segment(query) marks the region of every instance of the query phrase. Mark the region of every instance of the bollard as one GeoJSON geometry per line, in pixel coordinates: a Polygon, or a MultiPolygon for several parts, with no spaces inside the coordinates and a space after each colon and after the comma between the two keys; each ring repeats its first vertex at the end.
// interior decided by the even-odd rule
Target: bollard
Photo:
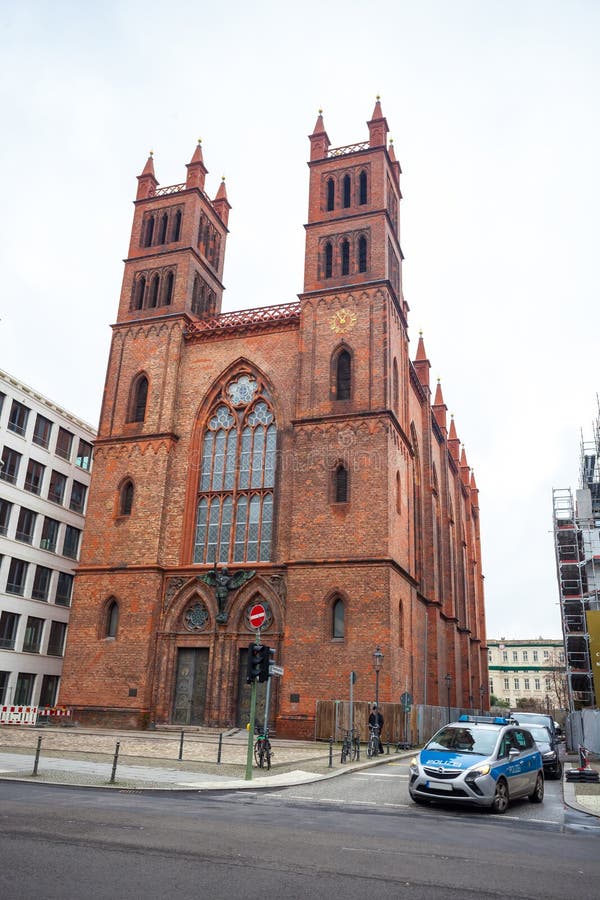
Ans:
{"type": "Polygon", "coordinates": [[[329,762],[328,767],[331,768],[333,767],[333,737],[331,737],[329,741],[329,762]]]}
{"type": "Polygon", "coordinates": [[[184,732],[182,729],[180,737],[179,753],[178,758],[181,761],[183,758],[183,752],[184,736],[184,732]]]}
{"type": "Polygon", "coordinates": [[[223,737],[223,733],[220,733],[219,736],[218,749],[217,760],[217,764],[220,765],[221,764],[222,746],[223,737]]]}
{"type": "Polygon", "coordinates": [[[117,742],[116,745],[111,775],[110,782],[111,784],[115,782],[116,771],[119,751],[120,746],[120,742],[117,742]]]}
{"type": "Polygon", "coordinates": [[[35,758],[32,776],[37,776],[38,772],[38,768],[40,752],[42,740],[41,734],[38,738],[35,758]]]}

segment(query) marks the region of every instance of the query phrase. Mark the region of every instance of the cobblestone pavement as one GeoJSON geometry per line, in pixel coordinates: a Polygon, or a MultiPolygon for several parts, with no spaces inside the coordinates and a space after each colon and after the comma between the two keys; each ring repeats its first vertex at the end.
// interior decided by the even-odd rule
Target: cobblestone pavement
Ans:
{"type": "MultiPolygon", "coordinates": [[[[252,766],[252,779],[246,779],[247,731],[234,729],[220,733],[217,729],[201,728],[183,731],[176,729],[146,732],[56,727],[0,726],[0,779],[26,780],[128,790],[232,790],[261,787],[278,787],[305,783],[331,777],[378,764],[385,760],[411,757],[413,751],[396,754],[393,747],[383,756],[369,761],[364,754],[359,762],[340,764],[340,744],[332,746],[331,765],[329,743],[272,739],[273,758],[271,771],[252,766]],[[40,737],[41,742],[37,773],[33,775],[37,747],[40,737]],[[114,781],[111,780],[117,742],[119,746],[114,781]]],[[[572,783],[563,780],[564,801],[568,806],[600,817],[600,785],[572,783]]],[[[579,765],[577,754],[566,754],[565,770],[579,765]]],[[[600,768],[600,763],[594,760],[591,767],[600,768]]]]}
{"type": "Polygon", "coordinates": [[[246,780],[247,731],[236,730],[220,733],[216,730],[202,729],[183,732],[179,731],[141,732],[52,727],[40,728],[7,726],[0,729],[0,778],[125,788],[182,790],[276,786],[304,783],[340,774],[358,766],[378,764],[379,758],[341,766],[339,745],[334,746],[330,765],[329,743],[272,740],[273,758],[271,771],[252,766],[252,780],[246,780]],[[33,775],[37,744],[41,737],[41,743],[37,774],[33,775]],[[114,784],[111,780],[117,742],[119,746],[114,784]]]}

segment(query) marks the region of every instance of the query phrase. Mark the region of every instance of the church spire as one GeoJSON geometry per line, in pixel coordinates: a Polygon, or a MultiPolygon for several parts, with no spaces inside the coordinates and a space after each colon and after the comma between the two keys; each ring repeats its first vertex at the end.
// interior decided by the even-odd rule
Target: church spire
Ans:
{"type": "Polygon", "coordinates": [[[377,95],[376,101],[371,120],[367,123],[369,130],[369,143],[371,147],[387,146],[387,135],[389,130],[387,121],[383,115],[379,95],[377,95]]]}
{"type": "Polygon", "coordinates": [[[447,435],[447,418],[446,420],[447,407],[444,402],[440,380],[438,377],[432,412],[439,427],[445,436],[447,435]]]}
{"type": "Polygon", "coordinates": [[[430,363],[427,357],[423,340],[422,331],[419,335],[416,358],[413,364],[420,383],[425,387],[429,388],[429,379],[430,363]]]}
{"type": "Polygon", "coordinates": [[[186,188],[191,188],[196,187],[204,191],[205,176],[208,172],[204,164],[202,150],[201,139],[198,139],[197,145],[191,160],[186,166],[188,171],[186,181],[186,188]]]}
{"type": "Polygon", "coordinates": [[[225,176],[223,176],[215,198],[213,202],[213,205],[224,225],[227,226],[228,222],[229,211],[231,207],[228,200],[225,182],[225,176]]]}
{"type": "Polygon", "coordinates": [[[148,158],[141,175],[137,176],[138,184],[136,199],[144,199],[153,196],[159,183],[155,175],[153,161],[153,151],[151,150],[148,158]]]}
{"type": "Polygon", "coordinates": [[[311,148],[310,159],[313,160],[326,158],[330,143],[328,136],[325,130],[322,112],[321,108],[319,112],[313,132],[309,137],[311,144],[311,148]]]}

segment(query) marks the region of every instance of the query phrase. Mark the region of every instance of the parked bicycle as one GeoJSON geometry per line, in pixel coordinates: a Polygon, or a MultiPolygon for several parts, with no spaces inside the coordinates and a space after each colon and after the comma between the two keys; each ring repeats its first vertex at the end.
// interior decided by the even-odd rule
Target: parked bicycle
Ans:
{"type": "Polygon", "coordinates": [[[379,754],[379,732],[380,730],[378,725],[369,725],[369,737],[367,747],[367,757],[371,758],[379,754]]]}
{"type": "Polygon", "coordinates": [[[258,767],[262,768],[266,767],[270,771],[273,753],[269,737],[268,727],[266,728],[263,734],[258,735],[254,745],[254,755],[255,761],[258,767]]]}
{"type": "Polygon", "coordinates": [[[357,761],[360,757],[360,737],[357,729],[353,728],[351,731],[349,730],[344,733],[341,751],[341,763],[344,763],[348,761],[357,761]]]}

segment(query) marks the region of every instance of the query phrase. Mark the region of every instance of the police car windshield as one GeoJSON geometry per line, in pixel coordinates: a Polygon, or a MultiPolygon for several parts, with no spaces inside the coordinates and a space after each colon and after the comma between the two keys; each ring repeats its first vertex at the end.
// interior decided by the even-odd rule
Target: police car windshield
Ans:
{"type": "Polygon", "coordinates": [[[450,752],[471,753],[484,756],[490,756],[495,747],[499,731],[479,728],[473,726],[465,727],[447,726],[438,732],[427,745],[427,750],[445,750],[450,752]]]}

